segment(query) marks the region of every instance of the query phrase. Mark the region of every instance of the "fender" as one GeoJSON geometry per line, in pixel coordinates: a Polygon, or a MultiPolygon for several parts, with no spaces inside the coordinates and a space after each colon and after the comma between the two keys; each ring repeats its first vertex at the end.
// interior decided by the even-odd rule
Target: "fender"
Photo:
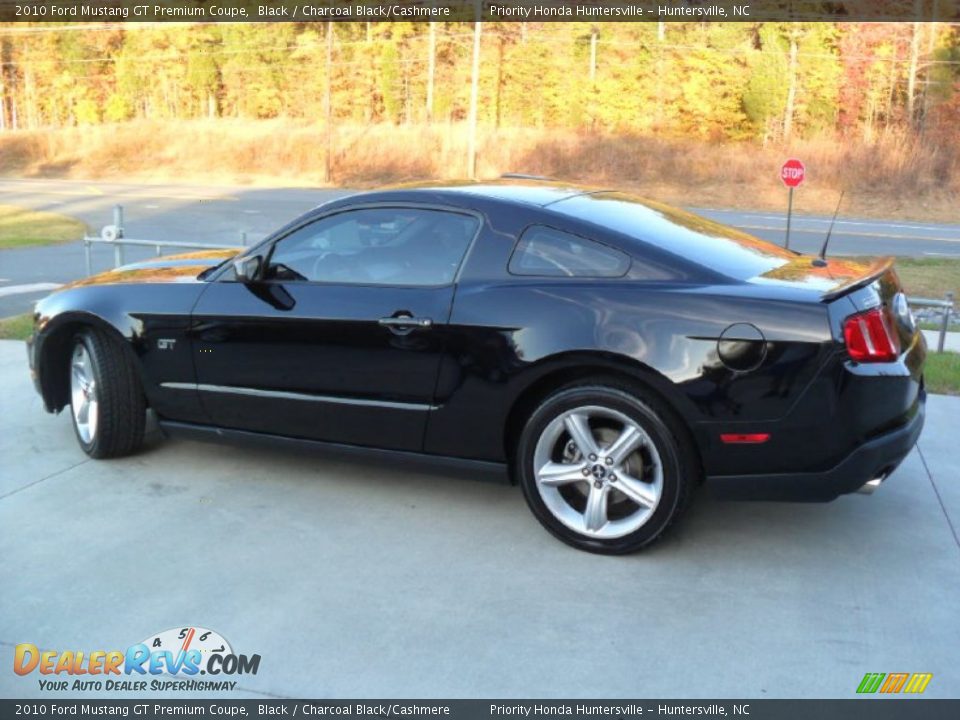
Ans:
{"type": "Polygon", "coordinates": [[[28,343],[28,353],[35,382],[48,412],[59,413],[69,402],[69,389],[67,381],[67,365],[74,335],[83,327],[93,327],[124,341],[123,346],[129,348],[129,342],[133,336],[133,323],[116,317],[108,319],[92,311],[75,309],[61,312],[55,315],[48,315],[38,307],[35,317],[36,334],[28,343]]]}
{"type": "Polygon", "coordinates": [[[35,315],[36,332],[28,351],[36,385],[49,412],[58,412],[69,403],[66,367],[74,334],[83,327],[95,327],[118,338],[129,352],[140,374],[148,402],[156,408],[165,404],[159,387],[162,382],[195,382],[189,333],[191,310],[207,285],[201,281],[139,285],[134,295],[129,285],[84,285],[71,287],[55,293],[38,303],[35,315]]]}

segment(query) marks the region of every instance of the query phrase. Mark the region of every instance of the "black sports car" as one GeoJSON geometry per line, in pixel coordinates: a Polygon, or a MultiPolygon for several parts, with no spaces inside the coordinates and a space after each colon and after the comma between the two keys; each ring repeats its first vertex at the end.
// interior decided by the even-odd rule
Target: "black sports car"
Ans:
{"type": "Polygon", "coordinates": [[[200,252],[129,265],[64,287],[37,304],[35,333],[27,348],[34,379],[49,412],[70,406],[78,439],[86,454],[103,459],[135,451],[142,442],[148,407],[167,432],[203,437],[334,444],[495,464],[508,468],[540,522],[559,539],[590,552],[623,553],[651,543],[679,515],[700,482],[728,497],[825,501],[856,490],[874,488],[895,469],[919,437],[924,417],[923,365],[926,351],[890,261],[868,265],[801,255],[692,214],[622,193],[517,179],[494,182],[403,187],[361,194],[323,204],[244,252],[200,252]]]}

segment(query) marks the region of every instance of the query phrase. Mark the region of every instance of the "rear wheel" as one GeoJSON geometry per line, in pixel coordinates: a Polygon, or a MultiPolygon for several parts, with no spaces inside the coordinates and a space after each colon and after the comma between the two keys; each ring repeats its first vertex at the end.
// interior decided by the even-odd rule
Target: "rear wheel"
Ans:
{"type": "Polygon", "coordinates": [[[97,330],[91,329],[75,336],[69,367],[70,379],[71,414],[76,435],[81,448],[91,457],[102,458],[116,457],[131,453],[142,445],[144,435],[146,407],[136,368],[118,341],[97,330]]]}
{"type": "Polygon", "coordinates": [[[597,553],[620,554],[635,551],[656,540],[685,507],[696,474],[692,448],[666,410],[651,396],[647,396],[642,390],[617,384],[590,384],[564,388],[547,398],[531,416],[518,445],[516,460],[524,496],[536,517],[556,537],[577,548],[597,553]]]}

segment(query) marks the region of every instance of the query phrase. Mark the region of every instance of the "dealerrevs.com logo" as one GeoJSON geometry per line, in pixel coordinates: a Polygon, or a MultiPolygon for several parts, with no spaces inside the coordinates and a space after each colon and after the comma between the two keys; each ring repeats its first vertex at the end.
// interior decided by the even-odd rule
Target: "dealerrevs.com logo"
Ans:
{"type": "Polygon", "coordinates": [[[233,690],[237,683],[226,678],[241,675],[254,675],[258,672],[261,656],[235,653],[230,643],[217,632],[201,627],[185,627],[166,630],[121,650],[42,650],[32,643],[22,643],[15,646],[13,670],[19,676],[40,675],[38,682],[42,691],[202,691],[233,690]]]}

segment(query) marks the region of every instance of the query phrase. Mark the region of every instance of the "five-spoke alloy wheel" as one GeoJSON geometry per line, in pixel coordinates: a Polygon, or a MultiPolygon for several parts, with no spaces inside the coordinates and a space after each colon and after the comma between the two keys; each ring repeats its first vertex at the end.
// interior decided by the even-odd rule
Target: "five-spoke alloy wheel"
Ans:
{"type": "Polygon", "coordinates": [[[660,535],[685,504],[693,473],[684,457],[684,437],[671,428],[672,420],[658,403],[637,388],[589,384],[566,388],[548,397],[532,415],[521,438],[516,459],[519,478],[530,507],[544,526],[560,539],[580,549],[613,554],[630,552],[650,543],[660,535]]]}
{"type": "Polygon", "coordinates": [[[79,444],[85,453],[95,458],[116,457],[134,452],[144,441],[146,405],[141,381],[133,358],[120,340],[100,330],[89,328],[75,336],[69,359],[69,395],[73,424],[79,444]]]}
{"type": "Polygon", "coordinates": [[[96,437],[99,412],[97,396],[97,386],[92,359],[86,345],[82,342],[77,342],[72,355],[70,372],[71,380],[71,404],[75,429],[81,443],[85,446],[92,445],[96,437]]]}

